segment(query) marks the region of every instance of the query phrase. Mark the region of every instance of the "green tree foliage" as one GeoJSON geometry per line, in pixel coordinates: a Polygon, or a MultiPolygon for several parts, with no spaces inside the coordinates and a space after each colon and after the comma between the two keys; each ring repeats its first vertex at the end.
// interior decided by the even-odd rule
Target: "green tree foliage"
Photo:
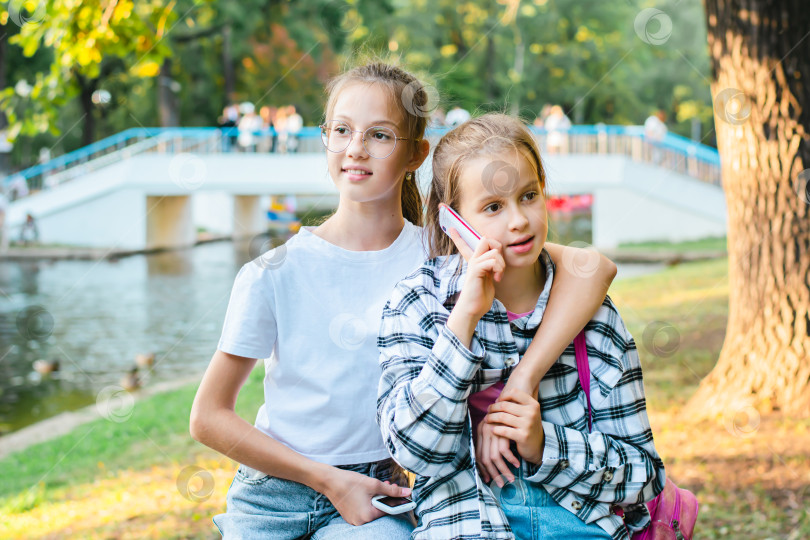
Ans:
{"type": "Polygon", "coordinates": [[[20,46],[25,57],[31,57],[41,48],[48,48],[53,56],[48,71],[38,72],[27,94],[8,87],[0,95],[0,105],[8,117],[10,138],[15,138],[19,133],[31,135],[55,128],[62,106],[78,96],[85,113],[86,130],[92,138],[92,104],[93,94],[105,78],[118,71],[127,71],[137,77],[154,77],[159,71],[160,62],[171,52],[163,38],[178,17],[172,5],[158,0],[77,1],[69,0],[50,0],[43,2],[28,0],[3,0],[2,24],[8,24],[9,19],[20,26],[20,32],[9,39],[9,43],[20,46]]]}
{"type": "Polygon", "coordinates": [[[640,36],[633,23],[645,19],[641,11],[650,7],[643,2],[587,0],[472,0],[419,0],[398,6],[397,23],[392,26],[390,48],[401,51],[408,63],[434,73],[448,107],[457,104],[472,110],[502,109],[532,119],[546,103],[562,104],[576,122],[589,123],[639,124],[655,109],[664,109],[677,130],[689,135],[689,121],[695,116],[708,126],[712,116],[708,80],[708,58],[701,0],[667,0],[654,4],[664,17],[650,21],[640,36]]]}
{"type": "Polygon", "coordinates": [[[96,138],[130,127],[160,125],[166,106],[174,109],[180,125],[214,125],[225,104],[247,100],[259,106],[297,104],[307,124],[321,120],[324,83],[358,53],[398,54],[409,68],[430,74],[446,109],[458,104],[472,111],[505,110],[532,120],[545,103],[561,104],[576,123],[640,124],[655,108],[665,110],[671,130],[689,136],[694,118],[703,123],[701,138],[711,132],[712,115],[705,25],[701,0],[449,0],[113,0],[0,0],[0,22],[10,27],[6,66],[7,86],[0,95],[0,105],[10,118],[11,134],[34,136],[48,131],[62,135],[37,136],[37,141],[60,142],[55,154],[81,144],[75,132],[94,128],[72,129],[77,121],[96,120],[96,138]],[[113,100],[104,106],[94,106],[89,97],[96,88],[109,91],[113,100]],[[25,78],[33,88],[26,97],[13,89],[16,83],[25,78]]]}

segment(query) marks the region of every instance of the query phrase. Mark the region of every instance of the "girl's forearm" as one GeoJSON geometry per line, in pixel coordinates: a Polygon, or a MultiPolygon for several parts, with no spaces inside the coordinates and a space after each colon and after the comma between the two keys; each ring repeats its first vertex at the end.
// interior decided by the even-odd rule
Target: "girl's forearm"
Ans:
{"type": "Polygon", "coordinates": [[[467,313],[457,304],[451,312],[447,320],[446,326],[459,340],[465,347],[469,349],[471,345],[473,335],[480,317],[476,317],[467,313]]]}
{"type": "Polygon", "coordinates": [[[192,436],[198,441],[238,462],[273,476],[290,480],[304,484],[321,493],[327,488],[329,472],[332,467],[309,459],[270,437],[243,419],[232,410],[222,409],[209,412],[204,421],[196,420],[192,436]]]}
{"type": "Polygon", "coordinates": [[[530,388],[536,389],[547,372],[576,336],[593,317],[601,306],[617,270],[616,265],[609,259],[599,254],[600,260],[595,270],[588,269],[588,272],[579,272],[565,264],[564,260],[576,260],[575,256],[563,257],[564,250],[581,250],[586,257],[592,257],[595,252],[552,244],[546,244],[546,248],[555,264],[556,272],[547,307],[541,324],[522,360],[515,369],[515,373],[528,382],[530,388]]]}

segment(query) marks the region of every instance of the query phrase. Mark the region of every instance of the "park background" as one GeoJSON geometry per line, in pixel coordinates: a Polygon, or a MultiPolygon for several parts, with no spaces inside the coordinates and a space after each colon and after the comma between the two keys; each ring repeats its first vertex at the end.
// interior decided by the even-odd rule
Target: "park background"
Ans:
{"type": "MultiPolygon", "coordinates": [[[[407,68],[424,73],[444,111],[457,106],[477,114],[493,110],[518,114],[531,123],[548,103],[560,105],[575,126],[637,126],[661,109],[670,133],[719,150],[728,209],[728,237],[618,246],[617,255],[656,262],[637,274],[621,272],[611,292],[639,346],[655,439],[671,477],[700,499],[699,538],[803,538],[810,535],[810,421],[808,417],[808,191],[808,91],[801,73],[810,73],[809,19],[799,2],[668,1],[518,0],[460,1],[160,1],[11,1],[0,2],[0,104],[6,144],[2,163],[7,187],[18,174],[133,128],[211,127],[219,124],[227,105],[295,106],[306,127],[321,123],[325,82],[361,55],[397,56],[407,68]]],[[[196,384],[215,347],[233,277],[241,264],[285,237],[276,231],[270,240],[201,243],[192,249],[80,261],[69,259],[70,246],[12,246],[0,262],[0,344],[4,355],[0,362],[0,537],[216,537],[210,517],[222,511],[235,463],[197,444],[188,436],[188,415],[196,384]],[[48,430],[69,432],[35,445],[43,430],[17,448],[14,435],[49,418],[48,430]],[[123,390],[137,354],[144,366],[131,392],[123,390]],[[48,360],[60,357],[60,369],[48,375],[48,360]],[[43,259],[43,247],[61,255],[43,259]]],[[[262,368],[256,369],[240,397],[237,411],[251,422],[261,401],[262,368]]],[[[297,212],[298,223],[314,223],[328,208],[297,212]]]]}

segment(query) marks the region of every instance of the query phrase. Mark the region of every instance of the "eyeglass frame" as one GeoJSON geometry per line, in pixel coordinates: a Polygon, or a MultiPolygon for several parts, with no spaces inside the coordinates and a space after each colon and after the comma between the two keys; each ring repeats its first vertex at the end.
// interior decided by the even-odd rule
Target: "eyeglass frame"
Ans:
{"type": "Polygon", "coordinates": [[[386,126],[371,126],[364,130],[352,130],[348,123],[341,120],[329,120],[318,126],[322,130],[326,129],[328,123],[337,122],[346,126],[349,130],[351,135],[346,145],[343,149],[336,151],[330,149],[324,139],[324,132],[321,133],[321,139],[322,143],[327,150],[333,153],[339,153],[345,151],[351,144],[354,139],[354,133],[362,133],[361,141],[364,149],[365,149],[369,156],[375,159],[385,159],[392,154],[396,147],[397,141],[402,140],[412,140],[419,143],[422,139],[418,138],[398,137],[396,133],[393,129],[386,126]],[[394,135],[395,143],[390,153],[383,157],[377,157],[371,154],[366,145],[366,140],[365,135],[370,129],[381,128],[388,129],[395,134],[394,135]]]}

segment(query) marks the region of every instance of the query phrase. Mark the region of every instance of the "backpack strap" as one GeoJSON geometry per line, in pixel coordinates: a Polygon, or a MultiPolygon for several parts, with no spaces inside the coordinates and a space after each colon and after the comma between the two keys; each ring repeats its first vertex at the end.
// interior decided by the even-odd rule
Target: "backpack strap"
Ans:
{"type": "Polygon", "coordinates": [[[585,394],[588,407],[588,420],[589,432],[592,431],[592,414],[590,396],[590,373],[584,328],[574,339],[575,354],[578,374],[581,386],[585,394]]]}

